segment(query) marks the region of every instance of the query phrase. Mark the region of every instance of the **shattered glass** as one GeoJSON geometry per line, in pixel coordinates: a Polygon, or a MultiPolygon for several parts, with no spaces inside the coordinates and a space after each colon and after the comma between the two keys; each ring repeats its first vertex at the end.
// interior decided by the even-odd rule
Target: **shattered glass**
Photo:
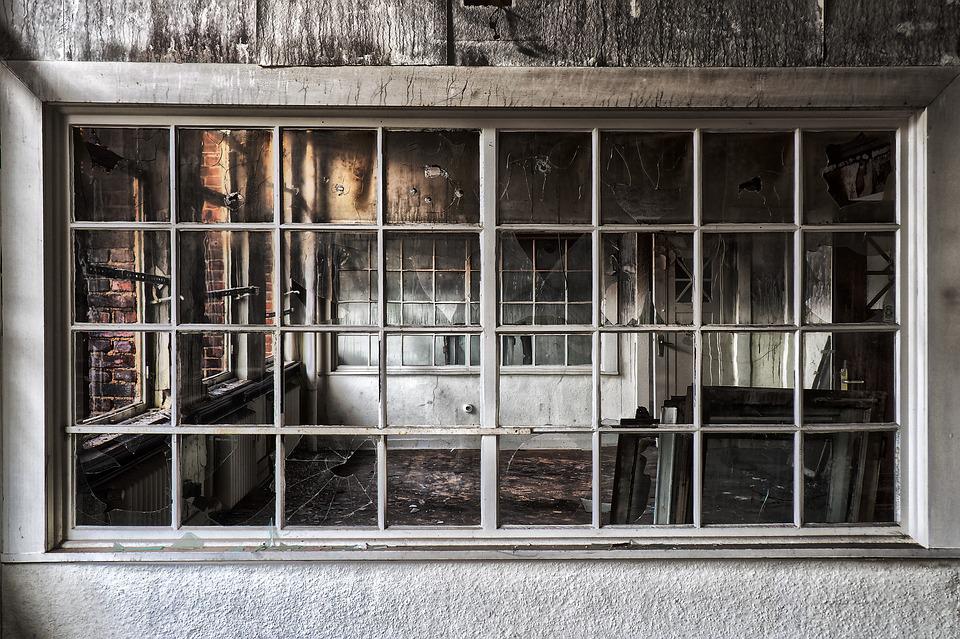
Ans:
{"type": "Polygon", "coordinates": [[[501,132],[498,138],[497,205],[499,223],[589,224],[592,220],[591,134],[587,132],[501,132]]]}
{"type": "Polygon", "coordinates": [[[811,324],[869,323],[895,323],[897,314],[896,295],[896,237],[894,232],[832,233],[813,233],[804,233],[804,322],[811,324]]]}
{"type": "Polygon", "coordinates": [[[604,132],[600,134],[601,223],[606,224],[648,224],[693,223],[693,136],[689,133],[604,132]]]}
{"type": "Polygon", "coordinates": [[[282,172],[284,183],[282,198],[283,222],[288,223],[376,223],[377,173],[377,132],[373,130],[345,130],[323,129],[306,130],[284,129],[282,133],[282,172]]]}
{"type": "Polygon", "coordinates": [[[169,129],[100,128],[73,128],[74,184],[74,219],[78,221],[113,222],[167,222],[170,216],[169,129]]]}
{"type": "Polygon", "coordinates": [[[385,219],[387,223],[479,223],[479,130],[389,130],[384,133],[384,167],[386,187],[385,219]]]}
{"type": "Polygon", "coordinates": [[[170,435],[150,434],[75,434],[75,485],[76,525],[81,526],[171,526],[171,491],[171,439],[170,435]]]}
{"type": "Polygon", "coordinates": [[[297,435],[285,437],[285,446],[288,451],[285,461],[285,516],[287,524],[293,526],[347,526],[352,527],[377,526],[377,461],[376,440],[370,437],[354,436],[326,437],[310,435],[297,435]]]}
{"type": "Polygon", "coordinates": [[[592,523],[592,436],[588,433],[566,434],[558,432],[524,436],[500,436],[499,441],[499,482],[498,507],[499,523],[506,525],[584,525],[592,523]]]}
{"type": "Polygon", "coordinates": [[[476,526],[480,524],[480,437],[456,436],[393,436],[387,438],[387,521],[390,526],[476,526]]]}
{"type": "Polygon", "coordinates": [[[177,171],[178,217],[180,222],[211,223],[238,222],[272,222],[274,218],[273,132],[269,130],[209,130],[180,128],[177,133],[177,171]]]}

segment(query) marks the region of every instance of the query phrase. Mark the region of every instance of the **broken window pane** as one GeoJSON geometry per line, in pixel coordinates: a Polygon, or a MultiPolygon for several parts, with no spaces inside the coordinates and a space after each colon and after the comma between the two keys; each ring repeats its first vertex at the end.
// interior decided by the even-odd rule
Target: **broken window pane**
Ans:
{"type": "Polygon", "coordinates": [[[592,336],[588,334],[539,334],[535,335],[500,335],[501,350],[499,382],[499,423],[504,426],[540,427],[545,426],[591,426],[592,388],[591,361],[592,336]],[[544,368],[531,375],[530,366],[544,368]]]}
{"type": "Polygon", "coordinates": [[[170,424],[170,335],[166,333],[140,332],[98,332],[76,332],[74,385],[75,399],[75,421],[86,424],[165,425],[170,424]]]}
{"type": "Polygon", "coordinates": [[[284,232],[283,240],[285,301],[284,324],[291,325],[330,324],[357,325],[378,325],[377,233],[323,233],[304,231],[284,232]]]}
{"type": "Polygon", "coordinates": [[[879,333],[848,332],[804,333],[803,407],[805,423],[887,423],[896,421],[895,366],[896,335],[891,332],[879,333]]]}
{"type": "Polygon", "coordinates": [[[792,434],[718,434],[708,433],[703,435],[702,523],[735,525],[793,523],[793,450],[794,438],[792,434]]]}
{"type": "Polygon", "coordinates": [[[384,133],[384,152],[386,192],[385,220],[390,223],[479,223],[479,130],[426,130],[414,131],[392,130],[384,133]]]}
{"type": "Polygon", "coordinates": [[[479,263],[479,237],[475,234],[392,234],[387,235],[385,248],[387,315],[387,325],[417,326],[479,325],[480,268],[479,263]]]}
{"type": "Polygon", "coordinates": [[[117,230],[103,231],[74,231],[74,319],[79,322],[114,323],[170,323],[170,266],[169,233],[161,232],[117,230]]]}
{"type": "Polygon", "coordinates": [[[285,425],[324,425],[374,427],[379,424],[379,340],[376,333],[320,333],[298,332],[284,334],[284,369],[283,420],[285,425]]]}
{"type": "Polygon", "coordinates": [[[601,424],[608,426],[647,425],[658,423],[681,424],[692,424],[694,420],[691,413],[694,354],[693,333],[603,333],[601,337],[601,378],[600,382],[601,424]]]}
{"type": "Polygon", "coordinates": [[[480,345],[464,335],[406,334],[408,335],[387,335],[387,374],[386,387],[387,419],[388,425],[407,426],[451,426],[479,424],[480,377],[478,368],[467,369],[468,361],[473,366],[479,365],[479,352],[474,360],[473,353],[467,351],[480,345]]]}
{"type": "Polygon", "coordinates": [[[217,130],[179,129],[177,133],[178,154],[177,167],[178,219],[182,222],[220,223],[225,222],[272,222],[274,218],[274,184],[271,130],[217,130]]]}
{"type": "Polygon", "coordinates": [[[528,436],[500,436],[499,441],[499,487],[498,504],[499,522],[504,525],[582,525],[591,523],[592,503],[592,436],[588,433],[569,434],[548,433],[528,436]]]}
{"type": "MultiPolygon", "coordinates": [[[[624,233],[620,234],[602,234],[601,317],[603,323],[632,326],[647,324],[693,324],[693,288],[694,282],[693,235],[686,233],[624,233]]],[[[711,286],[710,272],[705,268],[706,285],[711,286]]]]}
{"type": "Polygon", "coordinates": [[[896,222],[896,133],[892,131],[873,132],[833,131],[829,132],[807,132],[803,133],[804,191],[804,222],[809,224],[881,222],[896,222]]]}
{"type": "Polygon", "coordinates": [[[347,526],[352,527],[377,526],[377,455],[375,439],[361,436],[338,436],[292,435],[284,437],[284,444],[287,451],[285,462],[285,519],[288,526],[347,526]]]}
{"type": "Polygon", "coordinates": [[[181,323],[254,324],[274,324],[273,275],[273,251],[272,234],[268,232],[226,231],[186,231],[179,234],[178,289],[180,297],[179,313],[181,323]]]}
{"type": "Polygon", "coordinates": [[[794,340],[792,334],[776,332],[705,332],[703,336],[702,373],[702,419],[704,423],[721,424],[794,424],[794,340]]]}
{"type": "Polygon", "coordinates": [[[591,224],[592,219],[591,134],[587,132],[501,132],[498,137],[497,206],[499,223],[591,224]]]}
{"type": "Polygon", "coordinates": [[[541,325],[592,324],[592,243],[590,234],[546,234],[528,235],[504,232],[499,235],[498,247],[501,276],[499,284],[499,308],[501,325],[535,324],[541,325]]]}
{"type": "Polygon", "coordinates": [[[606,224],[660,224],[693,222],[693,135],[689,133],[605,132],[600,133],[601,223],[606,224]]]}
{"type": "Polygon", "coordinates": [[[394,436],[387,438],[387,519],[390,526],[476,526],[480,524],[480,437],[454,436],[394,436]]]}
{"type": "Polygon", "coordinates": [[[693,438],[692,434],[666,433],[645,433],[629,434],[604,434],[601,438],[601,520],[604,525],[680,525],[693,523],[693,438]]]}
{"type": "Polygon", "coordinates": [[[113,222],[128,221],[161,222],[170,221],[170,204],[169,131],[164,129],[103,128],[74,128],[73,133],[74,175],[74,219],[78,221],[113,222]]]}
{"type": "Polygon", "coordinates": [[[880,322],[896,323],[896,233],[804,233],[805,276],[804,281],[804,322],[812,324],[826,324],[880,322]]]}
{"type": "Polygon", "coordinates": [[[180,453],[181,507],[181,525],[186,526],[265,526],[275,524],[275,457],[276,437],[272,435],[234,435],[190,434],[182,436],[180,453]]]}
{"type": "Polygon", "coordinates": [[[794,136],[793,132],[771,133],[704,133],[702,137],[703,158],[702,171],[703,177],[702,218],[704,223],[792,223],[794,219],[794,136]]]}
{"type": "Polygon", "coordinates": [[[789,324],[793,322],[793,235],[788,233],[708,233],[703,236],[704,271],[710,274],[710,289],[704,288],[702,315],[704,324],[789,324]]]}
{"type": "Polygon", "coordinates": [[[897,433],[893,431],[868,432],[804,433],[804,523],[895,523],[897,433]]]}
{"type": "Polygon", "coordinates": [[[268,333],[211,331],[200,333],[178,333],[178,392],[180,420],[182,424],[222,424],[273,425],[274,377],[273,336],[268,333]]]}
{"type": "Polygon", "coordinates": [[[377,134],[375,130],[337,130],[327,129],[301,130],[285,129],[282,133],[282,172],[284,181],[283,200],[283,222],[291,223],[376,223],[377,182],[376,178],[377,134]]]}

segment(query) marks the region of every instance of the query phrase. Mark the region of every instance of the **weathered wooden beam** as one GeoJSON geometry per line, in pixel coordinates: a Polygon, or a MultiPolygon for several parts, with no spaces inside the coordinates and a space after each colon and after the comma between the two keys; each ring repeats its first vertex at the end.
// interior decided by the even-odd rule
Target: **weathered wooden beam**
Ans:
{"type": "Polygon", "coordinates": [[[960,71],[948,67],[834,69],[812,68],[788,69],[714,69],[409,67],[265,68],[254,65],[155,64],[52,62],[8,62],[8,66],[45,102],[182,105],[434,108],[447,109],[519,108],[672,109],[917,108],[929,104],[960,71]]]}

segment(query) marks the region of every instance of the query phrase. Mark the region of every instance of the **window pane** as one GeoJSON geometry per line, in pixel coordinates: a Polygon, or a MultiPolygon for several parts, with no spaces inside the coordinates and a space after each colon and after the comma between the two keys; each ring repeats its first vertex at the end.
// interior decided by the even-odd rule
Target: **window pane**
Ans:
{"type": "Polygon", "coordinates": [[[708,263],[711,276],[708,289],[704,287],[702,314],[704,324],[788,324],[793,322],[793,235],[788,233],[730,233],[716,234],[708,233],[703,236],[703,256],[706,273],[708,263]]]}
{"type": "Polygon", "coordinates": [[[81,526],[145,526],[166,527],[172,524],[171,507],[171,439],[169,435],[151,434],[85,434],[75,436],[75,481],[76,525],[81,526]]]}
{"type": "Polygon", "coordinates": [[[75,339],[74,406],[74,419],[79,423],[93,424],[154,425],[170,425],[170,335],[165,333],[135,332],[78,332],[75,339]]]}
{"type": "Polygon", "coordinates": [[[804,289],[804,321],[811,324],[838,323],[896,322],[896,233],[804,233],[805,268],[804,289]]]}
{"type": "MultiPolygon", "coordinates": [[[[693,235],[685,233],[625,233],[603,235],[601,315],[603,323],[633,326],[640,324],[693,324],[693,235]]],[[[705,277],[705,290],[712,292],[712,281],[705,277]]]]}
{"type": "Polygon", "coordinates": [[[181,503],[181,524],[185,526],[265,526],[275,524],[275,451],[276,437],[272,435],[190,435],[182,435],[180,455],[181,503]]]}
{"type": "Polygon", "coordinates": [[[794,137],[793,132],[773,133],[739,133],[704,133],[702,137],[703,159],[703,223],[710,223],[788,223],[794,221],[793,193],[794,137]]]}
{"type": "Polygon", "coordinates": [[[896,173],[895,166],[896,134],[892,131],[877,132],[835,131],[831,132],[807,132],[803,134],[804,190],[804,222],[810,224],[880,222],[896,222],[896,173]]]}
{"type": "Polygon", "coordinates": [[[693,333],[602,333],[601,356],[601,424],[609,426],[641,425],[659,422],[669,424],[692,424],[694,420],[691,413],[694,354],[693,333]]]}
{"type": "Polygon", "coordinates": [[[272,346],[273,336],[267,333],[232,333],[213,331],[200,333],[178,333],[178,374],[180,424],[226,424],[273,425],[274,369],[272,346]]]}
{"type": "Polygon", "coordinates": [[[376,223],[376,207],[377,185],[376,178],[377,134],[376,130],[334,130],[330,129],[302,130],[285,129],[282,133],[283,191],[283,220],[287,223],[376,223]]]}
{"type": "Polygon", "coordinates": [[[702,523],[707,524],[768,524],[793,522],[793,434],[703,434],[703,462],[702,523]]]}
{"type": "Polygon", "coordinates": [[[170,206],[169,131],[164,129],[98,128],[74,128],[73,132],[74,174],[74,219],[80,221],[140,221],[151,222],[170,221],[170,206]]]}
{"type": "Polygon", "coordinates": [[[552,223],[556,224],[591,223],[591,134],[586,132],[505,132],[498,135],[498,161],[497,182],[499,223],[552,223]]]}
{"type": "Polygon", "coordinates": [[[375,233],[324,233],[304,231],[283,233],[285,305],[284,323],[290,325],[329,324],[358,325],[377,325],[377,298],[378,294],[376,252],[377,242],[375,233]]]}
{"type": "Polygon", "coordinates": [[[396,436],[387,438],[387,519],[390,526],[475,526],[480,524],[480,437],[460,437],[396,436]]]}
{"type": "Polygon", "coordinates": [[[379,378],[377,372],[379,357],[379,339],[375,333],[320,333],[298,332],[283,335],[284,365],[283,424],[288,425],[325,425],[359,427],[376,427],[379,422],[379,378]]]}
{"type": "Polygon", "coordinates": [[[896,431],[881,432],[804,433],[804,523],[879,523],[896,521],[895,509],[897,436],[896,431]]]}
{"type": "Polygon", "coordinates": [[[465,292],[465,274],[462,272],[438,272],[436,275],[436,299],[439,301],[463,301],[466,299],[465,292]]]}
{"type": "Polygon", "coordinates": [[[285,437],[285,446],[288,451],[285,460],[285,522],[291,526],[344,526],[357,527],[377,525],[377,456],[375,439],[358,436],[344,436],[332,437],[307,435],[285,437]]]}
{"type": "Polygon", "coordinates": [[[693,222],[693,136],[689,133],[600,132],[601,221],[605,224],[618,223],[634,224],[643,223],[661,224],[693,222]]]}
{"type": "Polygon", "coordinates": [[[590,434],[567,434],[551,433],[531,436],[503,436],[499,438],[499,486],[498,509],[500,523],[506,525],[583,525],[591,523],[592,501],[591,483],[592,471],[592,447],[590,434]]]}
{"type": "Polygon", "coordinates": [[[605,434],[601,438],[601,520],[604,525],[680,525],[693,523],[693,492],[692,488],[693,448],[693,436],[689,434],[624,434],[605,434]]]}
{"type": "Polygon", "coordinates": [[[504,426],[527,427],[560,426],[591,426],[592,401],[591,348],[591,335],[570,335],[548,334],[544,335],[500,335],[501,350],[499,382],[499,423],[504,426]]]}
{"type": "Polygon", "coordinates": [[[466,339],[465,335],[391,335],[387,336],[387,361],[389,366],[386,383],[387,421],[389,425],[404,426],[469,426],[479,424],[480,380],[479,371],[475,369],[467,370],[466,339]],[[459,367],[455,374],[444,367],[459,367]]]}
{"type": "Polygon", "coordinates": [[[896,414],[895,370],[896,362],[895,350],[896,336],[893,332],[871,333],[849,332],[815,333],[804,333],[804,360],[803,381],[804,421],[808,423],[880,423],[897,421],[896,414]]]}
{"type": "Polygon", "coordinates": [[[273,323],[274,316],[273,283],[273,253],[272,234],[268,232],[223,231],[180,232],[179,239],[178,282],[180,322],[187,323],[263,324],[273,323]]]}
{"type": "Polygon", "coordinates": [[[702,391],[702,418],[704,423],[723,424],[739,424],[794,423],[794,384],[793,335],[788,333],[770,332],[705,332],[703,336],[702,391]]]}
{"type": "Polygon", "coordinates": [[[274,184],[271,130],[213,130],[179,129],[177,133],[178,143],[177,173],[178,217],[180,222],[271,222],[274,218],[274,184]]]}
{"type": "Polygon", "coordinates": [[[388,131],[384,132],[386,196],[385,219],[389,223],[479,223],[479,130],[422,130],[418,131],[388,131]]]}

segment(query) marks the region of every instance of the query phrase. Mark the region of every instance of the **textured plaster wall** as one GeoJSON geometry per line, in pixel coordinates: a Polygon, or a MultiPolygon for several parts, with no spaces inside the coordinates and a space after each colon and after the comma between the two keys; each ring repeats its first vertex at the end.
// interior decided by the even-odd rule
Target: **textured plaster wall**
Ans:
{"type": "Polygon", "coordinates": [[[486,562],[397,562],[181,565],[3,565],[3,637],[316,637],[706,637],[960,637],[960,562],[742,561],[635,561],[627,562],[598,561],[486,562]]]}

